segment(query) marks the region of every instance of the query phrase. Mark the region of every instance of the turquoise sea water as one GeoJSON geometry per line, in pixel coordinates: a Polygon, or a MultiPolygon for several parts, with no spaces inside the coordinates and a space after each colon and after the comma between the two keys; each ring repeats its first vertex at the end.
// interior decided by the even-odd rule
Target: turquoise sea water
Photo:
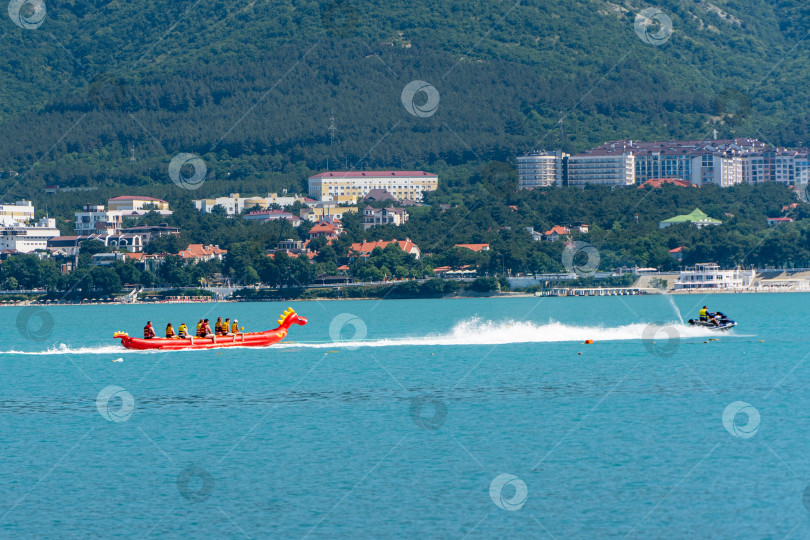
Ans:
{"type": "Polygon", "coordinates": [[[3,537],[74,538],[142,537],[213,538],[314,538],[671,537],[797,538],[810,536],[810,441],[810,363],[806,335],[810,312],[807,295],[775,294],[660,297],[526,298],[293,303],[311,324],[290,329],[290,343],[265,349],[174,352],[126,352],[111,337],[116,329],[138,334],[148,318],[161,330],[166,321],[194,323],[199,317],[234,316],[250,331],[271,327],[286,304],[270,303],[2,308],[0,425],[2,429],[0,528],[3,537]],[[732,315],[740,325],[730,333],[716,335],[682,326],[674,306],[689,319],[703,303],[732,315]]]}

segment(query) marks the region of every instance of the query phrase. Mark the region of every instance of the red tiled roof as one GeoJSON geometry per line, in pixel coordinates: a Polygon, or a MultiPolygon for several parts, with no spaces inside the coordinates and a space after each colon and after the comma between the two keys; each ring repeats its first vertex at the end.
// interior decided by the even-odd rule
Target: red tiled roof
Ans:
{"type": "Polygon", "coordinates": [[[685,246],[682,246],[669,250],[669,253],[679,253],[683,251],[684,247],[685,246]]]}
{"type": "Polygon", "coordinates": [[[337,229],[335,226],[327,222],[320,222],[314,226],[309,230],[310,234],[315,233],[323,232],[328,233],[336,233],[337,229]]]}
{"type": "Polygon", "coordinates": [[[364,241],[360,243],[353,243],[350,247],[350,251],[354,251],[358,253],[362,256],[368,256],[375,248],[380,247],[382,250],[390,244],[395,243],[404,251],[408,254],[416,245],[409,239],[402,241],[398,241],[395,239],[391,241],[385,241],[379,240],[375,242],[370,242],[364,241]]]}
{"type": "Polygon", "coordinates": [[[337,267],[337,270],[342,271],[347,271],[349,270],[349,266],[347,265],[342,265],[337,267]]]}
{"type": "Polygon", "coordinates": [[[555,226],[550,229],[550,230],[545,232],[544,234],[546,235],[550,235],[556,232],[556,233],[560,235],[564,235],[569,234],[569,230],[567,228],[560,226],[555,226]]]}
{"type": "Polygon", "coordinates": [[[639,190],[649,185],[655,188],[660,188],[664,184],[671,184],[680,186],[684,187],[688,187],[692,184],[688,181],[682,179],[674,178],[653,178],[655,179],[650,179],[638,186],[639,190]]]}
{"type": "Polygon", "coordinates": [[[489,248],[490,244],[486,243],[479,244],[457,244],[453,246],[456,247],[469,249],[476,252],[480,252],[486,248],[489,248]]]}
{"type": "Polygon", "coordinates": [[[413,177],[418,176],[438,178],[436,174],[429,173],[422,171],[329,171],[312,176],[309,178],[349,178],[360,177],[371,178],[394,177],[413,177]]]}
{"type": "Polygon", "coordinates": [[[765,218],[769,221],[792,222],[794,218],[786,217],[768,217],[770,218],[765,218]]]}
{"type": "Polygon", "coordinates": [[[205,246],[202,244],[190,244],[185,250],[181,250],[178,254],[181,258],[200,258],[213,255],[222,254],[227,254],[227,250],[225,250],[213,245],[205,246]]]}

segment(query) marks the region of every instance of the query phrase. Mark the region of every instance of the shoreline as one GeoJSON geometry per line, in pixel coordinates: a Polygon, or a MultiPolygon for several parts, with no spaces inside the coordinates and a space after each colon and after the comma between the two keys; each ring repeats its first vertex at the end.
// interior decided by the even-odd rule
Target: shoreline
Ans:
{"type": "Polygon", "coordinates": [[[102,305],[113,306],[142,305],[190,304],[248,303],[271,302],[287,303],[292,302],[325,302],[358,301],[409,300],[449,300],[472,299],[511,298],[585,298],[623,296],[673,296],[719,294],[774,294],[797,293],[810,293],[808,289],[787,290],[783,289],[767,290],[730,290],[692,289],[694,290],[664,291],[655,294],[629,295],[571,294],[561,295],[538,296],[533,293],[515,292],[507,292],[492,294],[470,295],[456,295],[432,297],[393,298],[381,297],[335,298],[323,297],[299,298],[231,299],[196,301],[154,301],[120,302],[41,302],[28,300],[11,303],[0,303],[0,307],[18,307],[35,306],[39,307],[60,306],[95,306],[102,305]]]}

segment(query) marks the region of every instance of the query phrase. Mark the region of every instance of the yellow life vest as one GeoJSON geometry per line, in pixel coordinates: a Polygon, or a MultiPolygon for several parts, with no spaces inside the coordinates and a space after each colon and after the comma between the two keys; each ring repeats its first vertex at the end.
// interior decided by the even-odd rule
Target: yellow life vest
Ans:
{"type": "Polygon", "coordinates": [[[238,329],[238,324],[237,322],[233,322],[231,328],[231,332],[235,334],[236,333],[238,333],[239,327],[238,329]]]}
{"type": "Polygon", "coordinates": [[[180,325],[178,329],[178,334],[188,334],[187,327],[184,323],[180,325]]]}
{"type": "Polygon", "coordinates": [[[706,308],[702,308],[699,312],[699,317],[702,318],[708,318],[708,311],[706,308]]]}
{"type": "Polygon", "coordinates": [[[166,338],[175,336],[173,327],[169,326],[166,329],[166,338]]]}

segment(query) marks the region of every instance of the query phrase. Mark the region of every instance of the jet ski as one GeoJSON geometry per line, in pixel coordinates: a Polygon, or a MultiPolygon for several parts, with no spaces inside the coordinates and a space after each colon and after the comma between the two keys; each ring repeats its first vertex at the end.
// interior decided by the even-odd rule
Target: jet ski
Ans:
{"type": "Polygon", "coordinates": [[[705,321],[690,319],[687,322],[692,326],[704,327],[710,330],[716,330],[721,331],[733,328],[737,323],[721,312],[716,312],[712,315],[716,320],[718,324],[716,325],[709,321],[705,321]]]}

